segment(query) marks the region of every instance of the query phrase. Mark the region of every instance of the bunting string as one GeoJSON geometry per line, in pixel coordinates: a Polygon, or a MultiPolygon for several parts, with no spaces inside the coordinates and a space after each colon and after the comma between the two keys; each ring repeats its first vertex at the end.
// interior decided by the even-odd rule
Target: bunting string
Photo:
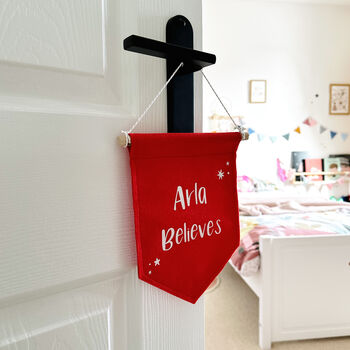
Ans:
{"type": "MultiPolygon", "coordinates": [[[[311,127],[319,126],[318,130],[319,134],[323,134],[327,131],[331,140],[333,140],[338,137],[341,137],[341,140],[345,142],[348,139],[349,133],[345,132],[340,132],[336,130],[329,129],[312,117],[307,117],[301,124],[311,127]]],[[[250,128],[248,130],[249,135],[255,134],[259,142],[260,142],[266,139],[270,140],[271,143],[275,143],[277,141],[281,138],[286,141],[290,141],[290,137],[293,133],[298,134],[302,134],[302,129],[301,125],[297,125],[291,132],[280,135],[268,135],[264,133],[261,133],[254,129],[250,128]]]]}

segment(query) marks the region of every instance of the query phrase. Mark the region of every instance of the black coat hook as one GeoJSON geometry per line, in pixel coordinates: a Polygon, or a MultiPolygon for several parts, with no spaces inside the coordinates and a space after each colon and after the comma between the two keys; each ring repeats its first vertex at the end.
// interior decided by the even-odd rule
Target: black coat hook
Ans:
{"type": "Polygon", "coordinates": [[[193,32],[192,25],[186,17],[179,15],[169,19],[166,28],[166,43],[159,41],[135,35],[131,35],[124,40],[124,49],[130,51],[157,57],[164,58],[167,60],[167,80],[181,62],[185,64],[181,67],[167,87],[167,110],[168,132],[194,132],[194,103],[193,80],[193,72],[197,71],[216,62],[216,56],[212,54],[193,49],[193,32]]]}

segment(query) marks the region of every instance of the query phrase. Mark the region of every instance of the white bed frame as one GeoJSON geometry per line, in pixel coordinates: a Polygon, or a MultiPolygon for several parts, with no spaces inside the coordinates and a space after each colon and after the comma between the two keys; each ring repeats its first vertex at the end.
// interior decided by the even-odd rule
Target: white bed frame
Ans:
{"type": "Polygon", "coordinates": [[[321,236],[285,237],[260,236],[261,269],[256,275],[249,277],[241,276],[259,298],[259,344],[262,349],[270,349],[272,342],[342,336],[350,336],[350,236],[334,235],[321,236]]]}

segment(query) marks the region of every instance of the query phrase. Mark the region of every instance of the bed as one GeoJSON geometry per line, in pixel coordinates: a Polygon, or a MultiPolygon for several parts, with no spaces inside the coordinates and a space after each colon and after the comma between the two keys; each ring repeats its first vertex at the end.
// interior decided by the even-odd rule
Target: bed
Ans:
{"type": "Polygon", "coordinates": [[[232,266],[259,298],[259,344],[262,349],[270,349],[272,342],[350,335],[350,208],[349,204],[300,197],[261,195],[250,193],[249,197],[239,196],[241,216],[241,228],[242,238],[241,245],[229,261],[232,266]],[[250,249],[251,259],[245,257],[247,265],[238,262],[237,256],[250,249]],[[255,228],[255,235],[248,236],[255,228]]]}

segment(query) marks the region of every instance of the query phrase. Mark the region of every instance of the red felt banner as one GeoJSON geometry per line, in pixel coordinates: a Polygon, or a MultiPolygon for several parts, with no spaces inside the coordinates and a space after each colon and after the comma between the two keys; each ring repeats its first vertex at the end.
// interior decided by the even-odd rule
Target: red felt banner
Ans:
{"type": "Polygon", "coordinates": [[[138,263],[138,273],[140,279],[165,291],[190,302],[195,303],[223,268],[239,243],[239,222],[236,177],[236,152],[241,139],[240,133],[225,133],[173,134],[131,134],[130,160],[132,180],[134,213],[138,263]]]}

